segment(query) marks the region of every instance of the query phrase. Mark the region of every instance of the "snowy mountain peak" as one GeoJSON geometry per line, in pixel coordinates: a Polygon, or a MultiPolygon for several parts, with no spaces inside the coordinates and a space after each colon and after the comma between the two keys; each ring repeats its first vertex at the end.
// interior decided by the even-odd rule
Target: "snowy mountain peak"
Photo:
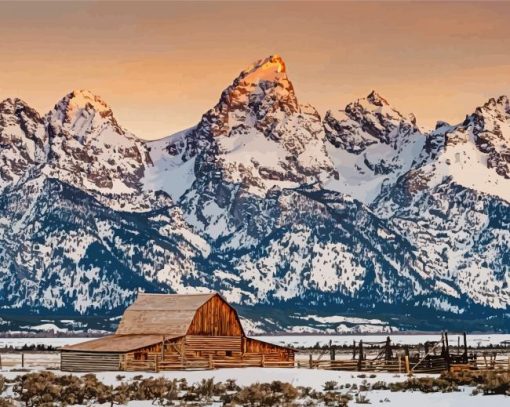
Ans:
{"type": "Polygon", "coordinates": [[[88,90],[83,89],[79,90],[74,90],[63,98],[64,102],[68,108],[84,108],[89,106],[98,112],[111,112],[111,109],[105,101],[99,96],[94,94],[88,90]]]}
{"type": "Polygon", "coordinates": [[[371,145],[379,143],[387,144],[397,151],[401,144],[406,142],[407,137],[419,131],[416,125],[416,119],[414,115],[404,115],[390,105],[386,99],[373,90],[367,97],[359,99],[347,105],[344,110],[328,111],[325,116],[324,123],[326,134],[329,140],[335,147],[344,149],[350,153],[361,154],[371,145]]]}
{"type": "Polygon", "coordinates": [[[17,98],[8,98],[0,102],[0,115],[5,119],[8,115],[12,115],[21,118],[22,116],[29,117],[34,120],[38,121],[42,120],[38,112],[21,99],[17,98]]]}
{"type": "Polygon", "coordinates": [[[76,187],[92,191],[107,191],[111,194],[127,194],[138,192],[141,188],[140,181],[144,174],[146,164],[151,164],[150,158],[143,142],[120,126],[114,117],[111,109],[102,98],[85,89],[68,93],[45,117],[45,124],[49,142],[48,160],[50,165],[46,167],[47,175],[64,181],[76,187]]]}
{"type": "Polygon", "coordinates": [[[231,85],[223,91],[219,102],[213,110],[221,115],[222,123],[227,126],[231,123],[236,124],[243,119],[244,112],[251,111],[257,120],[277,111],[281,111],[286,114],[291,114],[299,111],[299,105],[292,85],[287,76],[284,60],[279,56],[274,55],[257,62],[241,72],[231,85]],[[227,112],[241,111],[241,113],[227,116],[227,112]]]}
{"type": "Polygon", "coordinates": [[[502,120],[504,120],[507,118],[504,116],[510,116],[510,100],[505,94],[496,99],[494,98],[489,99],[483,106],[477,108],[475,114],[481,115],[488,114],[490,115],[495,114],[502,120]]]}
{"type": "Polygon", "coordinates": [[[286,67],[285,63],[282,58],[278,54],[274,54],[264,59],[259,60],[241,73],[239,77],[240,79],[244,79],[245,81],[256,80],[276,80],[281,77],[286,76],[286,67]]]}
{"type": "MultiPolygon", "coordinates": [[[[453,134],[447,134],[447,141],[453,140],[463,142],[470,141],[474,141],[477,149],[486,156],[480,158],[486,161],[488,168],[494,170],[499,175],[510,180],[510,102],[508,96],[501,96],[497,99],[491,99],[482,106],[476,109],[475,113],[469,116],[467,120],[456,128],[453,134]]],[[[508,200],[510,195],[505,195],[508,200]]]]}
{"type": "Polygon", "coordinates": [[[0,190],[4,189],[8,184],[16,182],[19,178],[23,176],[30,167],[43,161],[45,157],[44,147],[45,145],[45,134],[42,119],[36,110],[20,99],[13,99],[9,98],[0,103],[0,190]]]}
{"type": "Polygon", "coordinates": [[[93,128],[100,127],[106,122],[120,130],[120,129],[114,117],[111,109],[102,98],[86,90],[75,90],[68,94],[57,103],[54,108],[48,115],[49,121],[75,133],[83,135],[90,133],[93,128]]]}
{"type": "Polygon", "coordinates": [[[0,102],[0,113],[4,112],[4,111],[8,110],[12,111],[16,106],[28,106],[24,101],[18,98],[7,98],[0,102]]]}

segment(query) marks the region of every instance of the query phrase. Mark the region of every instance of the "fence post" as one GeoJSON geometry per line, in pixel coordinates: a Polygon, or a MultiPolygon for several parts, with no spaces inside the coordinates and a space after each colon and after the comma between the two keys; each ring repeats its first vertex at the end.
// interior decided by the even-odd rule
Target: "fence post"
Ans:
{"type": "Polygon", "coordinates": [[[25,357],[24,353],[21,353],[21,367],[24,368],[25,362],[25,357]]]}
{"type": "Polygon", "coordinates": [[[464,349],[463,356],[463,361],[464,363],[468,363],[468,352],[467,339],[467,335],[465,331],[463,334],[464,349]]]}
{"type": "Polygon", "coordinates": [[[385,360],[387,361],[391,360],[393,356],[391,346],[391,340],[389,336],[388,336],[386,340],[385,349],[385,360]]]}
{"type": "Polygon", "coordinates": [[[363,343],[361,339],[359,342],[359,352],[358,367],[358,371],[360,371],[362,370],[363,354],[363,343]]]}
{"type": "Polygon", "coordinates": [[[313,356],[310,352],[309,359],[309,368],[312,369],[313,367],[313,356]]]}
{"type": "Polygon", "coordinates": [[[409,347],[407,344],[404,349],[405,353],[404,364],[405,362],[405,370],[407,374],[409,374],[411,373],[410,364],[410,356],[409,347]]]}
{"type": "Polygon", "coordinates": [[[444,338],[445,336],[446,353],[445,357],[446,356],[447,369],[449,372],[450,368],[450,363],[451,365],[450,356],[449,343],[448,336],[448,332],[445,331],[444,338]]]}

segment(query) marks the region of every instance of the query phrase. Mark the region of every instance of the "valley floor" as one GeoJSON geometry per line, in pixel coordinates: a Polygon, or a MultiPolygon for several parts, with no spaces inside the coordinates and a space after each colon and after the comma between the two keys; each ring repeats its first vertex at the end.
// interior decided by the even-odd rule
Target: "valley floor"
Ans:
{"type": "MultiPolygon", "coordinates": [[[[275,368],[243,368],[241,369],[225,369],[202,371],[183,371],[152,373],[126,372],[104,372],[96,373],[97,378],[106,385],[118,386],[122,383],[129,383],[137,376],[171,379],[186,379],[189,384],[198,383],[204,379],[212,379],[216,382],[225,382],[230,379],[235,379],[238,385],[245,386],[255,383],[266,383],[279,380],[296,386],[308,386],[323,392],[325,383],[335,381],[339,386],[354,385],[372,384],[379,381],[394,383],[406,381],[406,374],[398,375],[386,373],[368,374],[359,374],[355,372],[344,372],[320,370],[275,368]]],[[[492,407],[508,406],[510,402],[510,397],[501,395],[472,395],[472,387],[461,387],[461,391],[449,393],[424,393],[417,391],[395,392],[384,390],[363,391],[343,389],[342,392],[351,394],[354,398],[348,405],[367,404],[355,402],[356,396],[364,396],[372,405],[376,404],[400,407],[454,407],[458,406],[467,407],[473,407],[485,404],[492,407]]],[[[25,373],[3,369],[0,374],[7,379],[13,379],[25,373]]],[[[154,401],[129,401],[128,406],[154,406],[154,401]]],[[[7,388],[1,397],[13,397],[12,389],[7,388]]],[[[220,402],[209,404],[213,406],[221,406],[220,402]]],[[[37,372],[38,368],[32,368],[28,371],[37,372]]],[[[417,375],[417,377],[435,377],[433,376],[417,375]]],[[[54,371],[56,375],[67,373],[54,371]]]]}
{"type": "MultiPolygon", "coordinates": [[[[424,393],[417,391],[394,392],[387,390],[379,390],[361,391],[352,389],[353,385],[358,389],[366,384],[370,385],[380,381],[387,383],[398,383],[406,381],[407,376],[403,374],[360,372],[346,372],[297,368],[241,368],[195,371],[171,371],[156,373],[124,372],[96,372],[97,379],[106,385],[117,386],[123,383],[132,383],[135,377],[175,379],[185,379],[189,384],[198,383],[205,379],[214,379],[214,382],[225,382],[233,378],[241,386],[247,386],[256,383],[268,383],[276,380],[297,386],[310,387],[318,391],[324,391],[324,385],[328,382],[336,382],[342,393],[350,393],[354,398],[348,405],[357,405],[356,396],[364,396],[372,405],[376,404],[400,407],[453,407],[457,406],[473,407],[485,404],[496,407],[510,405],[510,397],[501,395],[472,395],[473,387],[460,387],[461,391],[449,393],[424,393]]],[[[25,353],[25,370],[20,369],[20,353],[2,353],[0,356],[3,363],[0,373],[6,380],[12,380],[28,372],[42,372],[49,368],[57,375],[68,374],[57,370],[59,365],[59,357],[57,352],[41,353],[25,353]]],[[[312,346],[318,342],[322,345],[328,343],[330,339],[340,344],[352,342],[352,336],[298,336],[274,337],[266,336],[265,340],[297,346],[302,345],[312,346]]],[[[13,339],[1,338],[0,345],[19,347],[25,344],[39,344],[61,346],[66,343],[80,342],[84,338],[26,338],[13,339]]],[[[474,343],[481,343],[485,345],[509,338],[497,335],[481,335],[473,339],[474,343]]],[[[399,335],[396,341],[416,343],[421,335],[399,335]]],[[[130,401],[128,406],[153,406],[153,401],[130,401]]],[[[7,386],[1,397],[13,397],[12,387],[7,386]]],[[[437,375],[417,375],[414,377],[437,377],[437,375]]],[[[363,339],[368,341],[372,337],[364,335],[363,339]]],[[[210,405],[222,405],[218,402],[210,405]]]]}

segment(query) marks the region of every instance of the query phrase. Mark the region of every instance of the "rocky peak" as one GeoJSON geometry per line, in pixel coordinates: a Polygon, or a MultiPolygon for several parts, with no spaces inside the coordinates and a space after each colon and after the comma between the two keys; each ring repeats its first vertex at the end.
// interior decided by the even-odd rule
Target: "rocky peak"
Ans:
{"type": "Polygon", "coordinates": [[[477,108],[474,114],[470,116],[469,123],[461,125],[457,131],[465,134],[471,131],[477,148],[483,153],[487,154],[487,164],[488,168],[493,168],[497,173],[505,178],[510,179],[510,102],[508,96],[501,96],[497,99],[492,98],[482,106],[477,108]]]}
{"type": "Polygon", "coordinates": [[[23,126],[35,123],[42,123],[42,119],[38,112],[21,99],[17,98],[9,98],[0,102],[0,128],[4,128],[9,125],[16,124],[23,126]]]}
{"type": "Polygon", "coordinates": [[[75,90],[70,93],[60,100],[55,106],[53,110],[48,113],[46,120],[51,128],[53,134],[59,134],[66,137],[73,137],[83,142],[86,138],[100,135],[106,130],[112,131],[123,136],[126,133],[119,125],[114,117],[111,109],[102,98],[86,90],[75,90]]]}
{"type": "Polygon", "coordinates": [[[382,107],[384,105],[388,106],[389,104],[386,99],[385,99],[379,94],[374,90],[372,90],[372,92],[367,96],[366,100],[372,104],[376,106],[382,107]]]}
{"type": "Polygon", "coordinates": [[[200,172],[204,169],[210,169],[210,163],[216,163],[215,169],[223,167],[226,173],[231,175],[231,181],[240,182],[245,181],[263,193],[275,183],[290,182],[294,183],[298,180],[312,179],[316,182],[318,173],[324,170],[327,174],[333,170],[325,149],[323,129],[319,115],[315,109],[299,104],[292,85],[287,76],[285,64],[280,56],[274,55],[257,62],[241,72],[231,85],[224,90],[217,105],[205,114],[198,125],[182,139],[172,138],[165,149],[184,163],[195,157],[200,156],[200,164],[195,167],[200,172]],[[269,182],[261,181],[261,177],[269,182]]]}
{"type": "Polygon", "coordinates": [[[49,141],[49,175],[67,182],[74,186],[84,189],[107,191],[113,194],[139,192],[141,187],[140,181],[144,174],[146,164],[151,163],[149,155],[144,143],[120,126],[114,117],[111,109],[102,98],[86,90],[72,91],[58,102],[53,109],[45,116],[45,123],[49,141]]]}
{"type": "Polygon", "coordinates": [[[0,191],[9,184],[15,182],[31,167],[44,161],[45,157],[45,135],[43,122],[37,111],[20,99],[13,99],[9,98],[0,103],[0,191]]]}
{"type": "Polygon", "coordinates": [[[208,114],[215,116],[215,123],[220,124],[216,129],[216,135],[226,130],[233,125],[244,119],[246,113],[250,114],[255,120],[259,120],[270,114],[280,111],[286,114],[298,113],[299,105],[292,84],[288,79],[284,62],[280,56],[274,55],[257,62],[242,72],[227,89],[223,91],[219,102],[208,114]]]}
{"type": "Polygon", "coordinates": [[[64,114],[66,118],[73,119],[82,109],[88,109],[93,110],[103,117],[112,113],[111,109],[101,97],[87,90],[75,90],[71,92],[58,102],[55,108],[59,111],[64,114]]]}
{"type": "Polygon", "coordinates": [[[259,60],[249,67],[241,72],[237,80],[247,82],[254,82],[262,80],[271,81],[277,81],[281,78],[286,78],[286,65],[282,58],[277,53],[264,59],[259,60]]]}
{"type": "Polygon", "coordinates": [[[324,119],[326,135],[331,143],[338,148],[342,148],[354,154],[360,154],[369,146],[380,142],[391,146],[397,150],[400,144],[405,141],[406,136],[418,132],[414,115],[405,116],[390,105],[386,99],[373,90],[368,96],[349,103],[343,110],[327,112],[324,119]]]}

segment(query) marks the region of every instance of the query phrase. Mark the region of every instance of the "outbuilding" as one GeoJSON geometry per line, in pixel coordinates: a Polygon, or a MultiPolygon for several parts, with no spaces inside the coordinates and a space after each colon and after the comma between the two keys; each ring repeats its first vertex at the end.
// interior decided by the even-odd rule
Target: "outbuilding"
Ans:
{"type": "Polygon", "coordinates": [[[66,371],[103,371],[107,370],[144,371],[153,371],[183,369],[205,369],[209,368],[258,366],[263,367],[294,367],[295,350],[265,342],[246,336],[236,311],[219,293],[197,294],[154,294],[140,293],[136,301],[126,309],[115,334],[97,339],[61,348],[61,370],[66,371]]]}

